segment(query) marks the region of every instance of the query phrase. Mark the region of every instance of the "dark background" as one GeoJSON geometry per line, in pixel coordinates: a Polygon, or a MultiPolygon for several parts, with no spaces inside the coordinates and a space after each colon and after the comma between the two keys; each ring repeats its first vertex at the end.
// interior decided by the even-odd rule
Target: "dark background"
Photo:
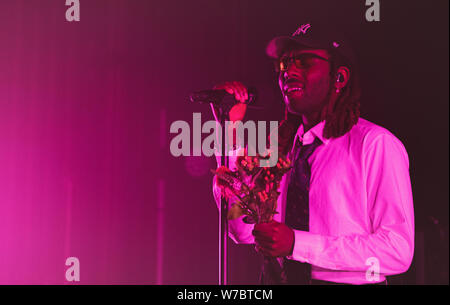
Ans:
{"type": "MultiPolygon", "coordinates": [[[[0,238],[3,242],[0,250],[1,283],[64,283],[64,259],[69,256],[80,257],[83,284],[216,284],[218,277],[218,213],[213,199],[210,168],[215,168],[215,160],[207,157],[172,157],[169,152],[170,124],[177,120],[192,121],[192,112],[201,112],[203,121],[213,119],[207,105],[191,105],[187,98],[190,92],[210,88],[219,81],[236,80],[258,88],[258,103],[266,109],[249,111],[247,118],[255,120],[280,120],[282,113],[282,103],[271,61],[265,56],[265,46],[273,36],[291,34],[303,23],[320,23],[343,32],[352,41],[359,61],[363,91],[361,102],[363,117],[390,130],[403,142],[409,154],[416,223],[416,249],[413,264],[406,274],[394,277],[392,282],[399,284],[448,284],[448,100],[448,1],[393,1],[381,0],[380,22],[366,22],[364,0],[255,1],[243,0],[219,1],[195,0],[189,1],[81,0],[81,21],[68,23],[64,16],[66,8],[63,0],[7,0],[0,3],[0,32],[2,40],[0,51],[0,132],[2,145],[0,165],[4,169],[0,175],[0,238]]],[[[251,246],[229,243],[229,275],[231,284],[257,284],[260,260],[251,246]]]]}

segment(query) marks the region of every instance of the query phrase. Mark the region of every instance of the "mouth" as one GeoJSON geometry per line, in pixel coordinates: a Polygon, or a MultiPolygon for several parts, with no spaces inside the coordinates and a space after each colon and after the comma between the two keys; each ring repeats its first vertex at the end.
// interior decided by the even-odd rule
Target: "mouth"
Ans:
{"type": "Polygon", "coordinates": [[[292,79],[287,79],[283,88],[283,93],[288,94],[288,93],[301,92],[305,89],[304,88],[303,84],[296,80],[292,79]]]}
{"type": "Polygon", "coordinates": [[[299,92],[303,92],[303,86],[301,86],[297,84],[296,85],[292,84],[293,85],[288,85],[284,86],[283,91],[284,94],[290,94],[299,92]]]}
{"type": "Polygon", "coordinates": [[[303,88],[301,87],[285,87],[284,90],[285,93],[299,92],[303,91],[303,88]]]}

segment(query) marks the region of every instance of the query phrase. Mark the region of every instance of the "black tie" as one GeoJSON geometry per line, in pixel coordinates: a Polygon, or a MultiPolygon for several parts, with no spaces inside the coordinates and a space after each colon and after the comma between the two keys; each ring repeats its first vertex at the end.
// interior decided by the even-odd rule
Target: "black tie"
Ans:
{"type": "MultiPolygon", "coordinates": [[[[286,204],[286,213],[285,222],[290,228],[298,230],[309,231],[309,202],[310,168],[308,159],[316,147],[322,143],[317,137],[312,144],[302,146],[298,139],[294,147],[292,161],[293,167],[291,171],[291,177],[288,189],[286,204]]],[[[264,257],[263,267],[259,283],[272,285],[277,284],[310,284],[311,268],[310,264],[300,262],[286,259],[282,260],[282,267],[276,258],[264,257]]]]}
{"type": "MultiPolygon", "coordinates": [[[[313,152],[321,143],[320,139],[316,138],[312,144],[302,145],[299,140],[296,141],[293,153],[293,166],[287,194],[286,205],[286,212],[285,221],[286,225],[293,229],[305,231],[309,231],[309,195],[311,171],[308,159],[313,152]]],[[[288,284],[310,284],[311,264],[303,263],[293,260],[284,259],[284,269],[288,284]]]]}

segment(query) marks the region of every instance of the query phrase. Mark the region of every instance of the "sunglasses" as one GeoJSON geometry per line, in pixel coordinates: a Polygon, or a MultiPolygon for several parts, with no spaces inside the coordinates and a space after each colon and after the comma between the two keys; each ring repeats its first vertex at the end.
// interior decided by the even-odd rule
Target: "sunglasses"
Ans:
{"type": "Polygon", "coordinates": [[[312,53],[302,53],[297,55],[291,56],[290,57],[286,56],[282,57],[275,61],[275,64],[274,62],[276,72],[283,72],[287,70],[290,63],[293,62],[297,68],[302,69],[308,69],[312,66],[314,65],[314,59],[318,59],[323,60],[329,62],[330,60],[328,59],[312,53]]]}

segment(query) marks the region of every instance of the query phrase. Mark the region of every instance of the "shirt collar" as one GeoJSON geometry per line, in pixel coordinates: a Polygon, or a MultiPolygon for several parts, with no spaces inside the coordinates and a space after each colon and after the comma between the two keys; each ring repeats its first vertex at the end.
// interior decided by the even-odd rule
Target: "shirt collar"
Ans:
{"type": "Polygon", "coordinates": [[[325,145],[331,140],[326,138],[323,135],[323,131],[325,124],[325,120],[319,123],[313,127],[305,133],[304,134],[304,129],[303,124],[300,125],[297,131],[297,133],[294,140],[294,145],[296,140],[298,139],[303,145],[307,145],[313,143],[315,139],[315,137],[319,138],[325,145]]]}

